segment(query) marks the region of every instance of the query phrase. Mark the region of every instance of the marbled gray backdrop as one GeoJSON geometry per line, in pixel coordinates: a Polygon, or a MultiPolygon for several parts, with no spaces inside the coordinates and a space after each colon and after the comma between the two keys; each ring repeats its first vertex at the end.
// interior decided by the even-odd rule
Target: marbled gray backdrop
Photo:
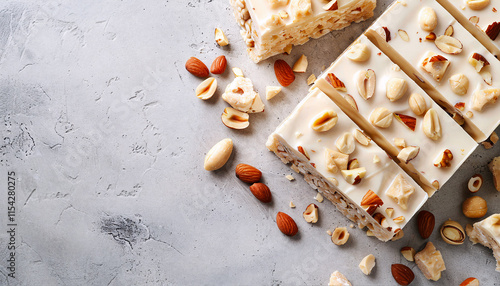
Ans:
{"type": "MultiPolygon", "coordinates": [[[[354,285],[382,285],[395,284],[390,272],[390,263],[405,263],[417,273],[413,285],[457,285],[468,276],[479,277],[483,286],[500,282],[491,250],[467,242],[461,246],[449,246],[442,241],[436,230],[430,238],[443,253],[447,268],[439,282],[429,283],[415,266],[403,259],[398,250],[407,244],[419,249],[424,243],[417,233],[414,220],[405,228],[406,236],[399,241],[384,244],[356,229],[350,230],[351,237],[346,246],[338,247],[331,243],[326,230],[351,224],[328,201],[319,204],[321,220],[313,226],[302,220],[302,212],[316,194],[297,174],[298,181],[290,182],[283,175],[293,173],[265,148],[266,138],[307,92],[306,77],[312,72],[318,75],[323,65],[329,65],[374,19],[358,24],[295,48],[290,56],[281,55],[256,65],[249,60],[227,0],[163,0],[121,1],[3,0],[0,4],[0,97],[1,132],[0,183],[0,285],[295,285],[325,285],[334,269],[343,272],[354,285]],[[251,126],[245,131],[231,131],[220,122],[220,115],[226,105],[219,96],[233,77],[230,71],[218,77],[219,87],[215,97],[205,103],[194,96],[194,88],[201,82],[183,69],[186,59],[194,55],[208,64],[218,55],[226,55],[230,67],[239,66],[254,82],[257,90],[264,94],[265,85],[277,85],[272,66],[275,59],[282,58],[292,63],[303,53],[308,55],[309,69],[266,106],[266,113],[251,115],[251,126]],[[12,170],[17,174],[16,279],[7,278],[7,173],[12,170]],[[274,196],[273,204],[260,204],[234,175],[234,167],[242,161],[261,168],[274,196]],[[210,173],[203,170],[203,157],[211,146],[225,137],[233,138],[236,149],[228,164],[219,171],[210,173]],[[298,223],[301,234],[292,239],[281,235],[274,222],[277,211],[288,212],[298,223]],[[364,276],[356,265],[370,252],[377,257],[377,265],[371,276],[364,276]],[[213,42],[214,27],[224,28],[231,44],[221,49],[213,42]],[[298,207],[292,210],[287,206],[291,199],[298,207]]],[[[490,214],[500,211],[498,192],[494,190],[486,163],[500,153],[500,145],[487,152],[480,146],[462,169],[423,207],[435,213],[438,226],[450,217],[464,224],[474,222],[461,214],[461,202],[467,197],[466,182],[472,174],[481,173],[486,181],[479,195],[489,200],[490,214]]],[[[380,0],[375,15],[379,16],[391,1],[380,0]]]]}

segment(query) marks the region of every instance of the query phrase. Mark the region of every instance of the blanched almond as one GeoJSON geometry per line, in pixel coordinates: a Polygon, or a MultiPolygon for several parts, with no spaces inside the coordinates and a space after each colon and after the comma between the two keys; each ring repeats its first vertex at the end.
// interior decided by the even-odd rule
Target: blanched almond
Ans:
{"type": "Polygon", "coordinates": [[[221,168],[228,160],[232,152],[233,148],[233,143],[231,139],[227,138],[222,140],[213,146],[209,151],[205,157],[204,166],[205,170],[209,171],[213,171],[221,168]]]}

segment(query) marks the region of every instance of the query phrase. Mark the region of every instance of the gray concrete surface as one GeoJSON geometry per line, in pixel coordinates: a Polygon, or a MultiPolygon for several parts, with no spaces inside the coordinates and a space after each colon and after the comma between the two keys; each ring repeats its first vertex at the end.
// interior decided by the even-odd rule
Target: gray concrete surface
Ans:
{"type": "MultiPolygon", "coordinates": [[[[307,92],[306,77],[312,72],[318,75],[323,65],[329,65],[374,19],[331,34],[294,49],[291,55],[282,55],[255,65],[248,58],[227,0],[64,1],[60,0],[3,0],[0,4],[0,127],[2,142],[0,146],[0,285],[327,285],[331,271],[340,270],[356,285],[395,285],[389,269],[392,263],[402,263],[411,267],[417,275],[412,285],[456,285],[469,276],[477,276],[483,285],[500,285],[500,273],[494,272],[495,263],[490,250],[467,242],[461,246],[446,245],[435,230],[430,239],[443,254],[447,268],[439,282],[429,283],[413,263],[406,262],[398,250],[407,244],[418,249],[426,243],[418,235],[414,220],[405,229],[406,236],[397,242],[381,243],[355,227],[348,243],[342,248],[332,244],[326,230],[351,224],[326,201],[320,204],[320,221],[313,226],[302,220],[302,212],[316,194],[297,174],[294,183],[284,178],[291,170],[265,148],[266,138],[307,92]],[[303,53],[309,57],[309,69],[272,101],[266,103],[266,113],[251,115],[251,126],[243,131],[230,130],[221,123],[220,116],[226,104],[221,98],[223,88],[233,79],[230,71],[218,77],[219,87],[214,99],[204,102],[195,97],[194,90],[201,80],[190,75],[184,68],[185,60],[194,55],[208,64],[218,55],[226,55],[230,67],[239,66],[263,95],[266,85],[277,85],[272,66],[279,57],[292,63],[303,53]],[[272,205],[263,205],[254,198],[245,184],[234,178],[234,168],[240,161],[261,168],[274,196],[272,205]],[[234,139],[235,150],[227,165],[217,172],[204,172],[202,159],[211,146],[226,136],[234,139]],[[281,235],[274,222],[277,211],[285,211],[296,219],[301,234],[292,239],[281,235]],[[8,172],[14,171],[16,213],[13,221],[8,221],[8,172]],[[371,276],[363,276],[357,265],[369,252],[376,256],[377,264],[371,276]],[[232,44],[221,49],[213,42],[214,27],[223,28],[232,44]],[[9,277],[10,239],[10,228],[15,228],[15,278],[9,277]],[[295,202],[297,209],[287,207],[290,200],[295,202]]],[[[485,177],[484,187],[478,194],[488,200],[490,214],[500,211],[500,195],[494,188],[486,164],[500,152],[500,145],[487,151],[481,145],[454,177],[423,207],[436,215],[437,227],[450,217],[464,224],[474,222],[461,214],[461,203],[467,196],[466,183],[471,174],[480,173],[485,177]]],[[[379,16],[391,0],[380,0],[375,14],[379,16]]]]}

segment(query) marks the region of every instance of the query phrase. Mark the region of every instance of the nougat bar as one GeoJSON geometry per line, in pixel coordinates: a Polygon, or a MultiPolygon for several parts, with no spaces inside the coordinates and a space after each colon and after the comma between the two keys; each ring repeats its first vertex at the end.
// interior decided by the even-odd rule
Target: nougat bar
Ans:
{"type": "Polygon", "coordinates": [[[472,229],[467,229],[467,233],[470,239],[474,244],[479,243],[486,247],[492,249],[495,258],[497,262],[496,267],[496,271],[500,272],[500,214],[494,214],[479,222],[473,224],[472,229]]]}

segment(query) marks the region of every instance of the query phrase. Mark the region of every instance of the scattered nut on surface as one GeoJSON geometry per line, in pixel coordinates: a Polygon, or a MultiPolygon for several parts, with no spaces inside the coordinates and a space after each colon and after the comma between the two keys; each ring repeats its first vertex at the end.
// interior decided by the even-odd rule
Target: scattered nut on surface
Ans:
{"type": "Polygon", "coordinates": [[[376,85],[376,76],[374,71],[370,69],[366,70],[362,70],[357,73],[355,78],[358,91],[359,95],[366,100],[370,99],[375,93],[376,85]]]}
{"type": "Polygon", "coordinates": [[[321,193],[318,192],[315,197],[315,201],[316,200],[320,203],[324,201],[324,198],[321,193]]]}
{"type": "Polygon", "coordinates": [[[387,109],[383,107],[379,107],[379,108],[374,109],[370,115],[370,121],[373,125],[378,127],[381,128],[389,128],[392,123],[393,117],[393,113],[391,112],[387,109]]]}
{"type": "Polygon", "coordinates": [[[262,176],[262,172],[256,168],[250,165],[241,163],[236,166],[235,171],[235,176],[242,181],[251,184],[259,182],[262,176]]]}
{"type": "Polygon", "coordinates": [[[494,185],[497,191],[500,191],[500,156],[494,158],[493,159],[488,165],[489,168],[493,176],[494,185]]]}
{"type": "Polygon", "coordinates": [[[409,98],[409,104],[410,108],[416,115],[420,115],[424,114],[427,110],[427,105],[425,100],[422,95],[421,95],[417,93],[413,93],[409,98]]]}
{"type": "Polygon", "coordinates": [[[340,152],[347,155],[353,153],[355,149],[355,145],[354,138],[352,134],[348,132],[345,132],[338,138],[335,144],[335,145],[340,152]]]}
{"type": "Polygon", "coordinates": [[[288,215],[282,212],[278,212],[276,218],[276,222],[278,227],[282,233],[288,236],[293,236],[297,234],[298,232],[298,228],[294,220],[288,215]]]}
{"type": "Polygon", "coordinates": [[[290,208],[294,208],[297,206],[291,201],[290,200],[289,206],[290,208]]]}
{"type": "Polygon", "coordinates": [[[292,181],[296,179],[291,175],[286,175],[285,177],[290,181],[292,181]]]}
{"type": "Polygon", "coordinates": [[[414,261],[414,257],[416,253],[415,249],[411,247],[403,247],[400,252],[406,260],[411,262],[414,261]]]}
{"type": "Polygon", "coordinates": [[[412,160],[417,157],[418,153],[419,155],[420,147],[416,146],[409,146],[402,149],[397,156],[397,158],[406,164],[407,164],[412,160]]]}
{"type": "Polygon", "coordinates": [[[359,43],[358,44],[354,44],[346,53],[346,57],[349,59],[353,61],[360,62],[364,62],[368,60],[370,58],[371,54],[370,50],[365,44],[359,43]]]}
{"type": "Polygon", "coordinates": [[[303,216],[306,221],[307,222],[311,223],[315,223],[317,222],[319,218],[319,214],[318,207],[314,204],[310,204],[305,208],[307,209],[303,212],[303,216]]]}
{"type": "Polygon", "coordinates": [[[272,201],[272,194],[268,186],[262,183],[255,183],[250,186],[250,190],[255,197],[260,201],[264,203],[268,203],[272,201]]]}
{"type": "Polygon", "coordinates": [[[215,31],[215,39],[216,43],[220,46],[225,46],[229,44],[229,42],[226,36],[220,28],[216,28],[215,31]]]}
{"type": "Polygon", "coordinates": [[[470,277],[466,279],[458,286],[479,286],[480,284],[479,285],[479,281],[478,279],[473,277],[470,277]]]}
{"type": "Polygon", "coordinates": [[[316,81],[316,77],[315,74],[311,74],[307,79],[306,83],[308,84],[306,85],[311,85],[316,81]]]}
{"type": "Polygon", "coordinates": [[[480,218],[486,215],[488,209],[487,204],[487,202],[482,198],[478,196],[472,196],[464,201],[462,205],[462,210],[465,216],[469,218],[480,218]]]}
{"type": "MultiPolygon", "coordinates": [[[[337,271],[336,271],[331,274],[330,279],[328,286],[352,286],[352,285],[345,276],[341,273],[337,271]]],[[[334,1],[336,2],[337,0],[330,1],[332,2],[334,1]]]]}
{"type": "Polygon", "coordinates": [[[415,277],[413,271],[408,267],[402,264],[392,264],[391,267],[391,272],[395,281],[400,285],[407,285],[411,284],[415,277]]]}
{"type": "Polygon", "coordinates": [[[292,70],[297,73],[304,73],[307,69],[308,65],[308,61],[306,56],[305,55],[301,55],[301,57],[297,60],[293,66],[292,70]]]}
{"type": "Polygon", "coordinates": [[[237,77],[244,77],[244,75],[241,69],[237,67],[233,67],[232,70],[232,71],[236,78],[237,77]]]}
{"type": "Polygon", "coordinates": [[[406,93],[408,89],[408,85],[406,81],[406,80],[398,78],[391,78],[388,82],[387,80],[386,89],[386,95],[388,99],[392,102],[397,100],[403,97],[406,93]]]}
{"type": "Polygon", "coordinates": [[[432,32],[436,27],[438,23],[438,20],[436,12],[431,8],[429,7],[425,7],[420,10],[418,18],[418,22],[421,28],[425,31],[432,32]]]}
{"type": "Polygon", "coordinates": [[[441,272],[446,270],[445,263],[440,252],[434,246],[432,242],[428,242],[423,250],[414,255],[415,261],[418,267],[424,275],[428,280],[438,281],[441,277],[441,272]]]}
{"type": "Polygon", "coordinates": [[[282,88],[279,86],[266,86],[266,100],[269,100],[275,97],[275,96],[281,92],[282,88]]]}
{"type": "Polygon", "coordinates": [[[214,94],[217,88],[217,81],[214,77],[209,77],[201,83],[198,86],[195,91],[197,97],[203,100],[207,100],[211,98],[214,94]]]}
{"type": "Polygon", "coordinates": [[[337,113],[333,110],[326,110],[318,114],[313,118],[311,123],[311,127],[314,131],[321,132],[325,132],[329,130],[334,127],[337,123],[338,121],[338,117],[337,113]]]}
{"type": "Polygon", "coordinates": [[[465,239],[465,232],[461,225],[457,222],[452,220],[447,220],[441,227],[440,232],[442,239],[447,243],[453,245],[460,245],[464,243],[465,239]]]}
{"type": "Polygon", "coordinates": [[[226,107],[223,112],[221,116],[222,121],[224,125],[232,129],[236,129],[238,130],[247,128],[249,125],[249,116],[247,113],[243,112],[240,111],[230,107],[226,107]]]}
{"type": "Polygon", "coordinates": [[[243,112],[253,113],[262,112],[264,111],[264,105],[258,93],[254,91],[253,84],[251,80],[247,78],[241,77],[236,77],[226,88],[224,93],[222,96],[223,100],[230,104],[234,108],[243,112]]]}
{"type": "Polygon", "coordinates": [[[462,74],[456,74],[452,76],[451,76],[449,80],[449,81],[452,91],[458,95],[465,95],[468,91],[469,85],[469,81],[466,75],[462,74]]]}
{"type": "Polygon", "coordinates": [[[450,167],[451,165],[451,161],[453,160],[453,156],[452,152],[448,149],[445,149],[444,151],[440,153],[436,159],[435,159],[433,165],[439,168],[450,167]]]}
{"type": "Polygon", "coordinates": [[[468,188],[470,192],[475,193],[480,190],[481,187],[483,183],[483,178],[480,174],[476,174],[469,179],[468,184],[468,188]]]}
{"type": "Polygon", "coordinates": [[[417,224],[419,233],[422,238],[425,239],[429,238],[433,231],[435,224],[435,217],[431,212],[424,210],[423,210],[418,213],[417,220],[417,224]]]}
{"type": "Polygon", "coordinates": [[[232,152],[233,148],[233,141],[228,138],[222,140],[213,146],[209,151],[205,157],[204,166],[205,170],[209,171],[213,171],[222,168],[228,160],[232,152]]]}
{"type": "Polygon", "coordinates": [[[349,237],[349,233],[345,227],[338,227],[340,228],[336,228],[332,234],[331,239],[333,243],[339,246],[343,245],[348,241],[349,237]]]}
{"type": "Polygon", "coordinates": [[[375,256],[371,254],[370,254],[365,257],[362,260],[359,265],[359,267],[364,274],[366,275],[370,275],[372,270],[375,266],[375,256]]]}
{"type": "Polygon", "coordinates": [[[441,126],[439,118],[437,112],[432,108],[430,108],[426,113],[424,117],[423,122],[422,128],[425,135],[429,138],[433,140],[437,140],[442,137],[441,136],[441,126]]]}
{"type": "Polygon", "coordinates": [[[485,8],[490,4],[490,0],[465,0],[466,4],[470,9],[475,10],[481,10],[485,8]]]}

